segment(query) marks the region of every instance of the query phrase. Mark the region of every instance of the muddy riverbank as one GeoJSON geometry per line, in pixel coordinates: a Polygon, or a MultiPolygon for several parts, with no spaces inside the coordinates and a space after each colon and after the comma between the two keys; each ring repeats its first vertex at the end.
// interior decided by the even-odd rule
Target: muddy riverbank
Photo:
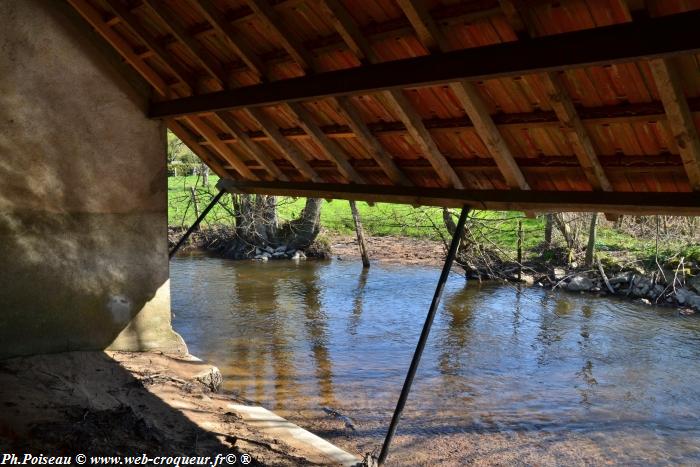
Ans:
{"type": "Polygon", "coordinates": [[[210,457],[234,455],[239,459],[245,454],[251,455],[250,465],[313,465],[329,460],[318,452],[291,441],[272,436],[255,423],[250,423],[233,407],[244,402],[220,391],[222,374],[213,366],[188,356],[179,356],[150,352],[70,352],[59,354],[16,358],[0,361],[0,452],[54,456],[123,456],[210,457]]]}

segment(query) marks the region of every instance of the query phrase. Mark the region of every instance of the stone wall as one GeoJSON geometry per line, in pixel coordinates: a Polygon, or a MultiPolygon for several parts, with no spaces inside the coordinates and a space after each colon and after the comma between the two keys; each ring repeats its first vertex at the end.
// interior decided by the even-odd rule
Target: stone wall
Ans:
{"type": "Polygon", "coordinates": [[[147,92],[107,46],[65,2],[53,0],[1,0],[0,13],[4,25],[0,29],[0,357],[74,350],[110,348],[124,350],[156,349],[185,351],[184,342],[171,328],[167,249],[167,194],[165,129],[162,123],[146,119],[147,92]]]}

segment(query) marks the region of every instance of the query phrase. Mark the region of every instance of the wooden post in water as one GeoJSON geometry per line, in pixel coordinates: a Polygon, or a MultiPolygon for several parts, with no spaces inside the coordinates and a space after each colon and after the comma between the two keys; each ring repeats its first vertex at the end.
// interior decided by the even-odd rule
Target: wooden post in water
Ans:
{"type": "MultiPolygon", "coordinates": [[[[195,218],[199,218],[200,217],[199,208],[196,196],[196,192],[194,188],[195,187],[190,187],[191,199],[194,207],[195,213],[195,218]]],[[[196,229],[198,232],[199,228],[199,225],[197,225],[196,229]]]]}
{"type": "Polygon", "coordinates": [[[358,244],[360,252],[362,258],[363,268],[370,268],[370,262],[368,256],[363,230],[360,217],[354,200],[350,200],[349,202],[357,236],[358,244]]]}
{"type": "Polygon", "coordinates": [[[522,245],[523,235],[522,224],[522,220],[518,220],[517,244],[517,251],[518,273],[518,281],[522,281],[522,245]]]}

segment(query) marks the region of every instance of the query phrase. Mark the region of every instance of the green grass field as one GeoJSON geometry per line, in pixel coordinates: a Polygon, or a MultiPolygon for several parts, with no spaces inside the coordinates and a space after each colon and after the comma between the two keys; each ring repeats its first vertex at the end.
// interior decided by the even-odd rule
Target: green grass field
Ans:
{"type": "MultiPolygon", "coordinates": [[[[370,206],[364,202],[357,202],[358,208],[366,233],[372,236],[385,236],[389,235],[436,239],[447,238],[447,233],[443,223],[441,209],[426,207],[415,208],[407,205],[380,203],[370,206]]],[[[531,250],[544,241],[544,216],[533,219],[523,218],[523,213],[474,211],[471,215],[480,219],[476,236],[484,244],[508,251],[516,249],[518,220],[522,222],[523,234],[523,250],[531,250]]],[[[210,176],[208,190],[202,186],[197,176],[173,177],[168,178],[169,200],[169,225],[174,226],[189,226],[195,219],[195,213],[191,201],[190,187],[196,187],[200,210],[204,208],[215,193],[216,176],[210,176]]],[[[612,253],[625,253],[638,258],[647,258],[654,255],[655,243],[653,234],[638,238],[618,231],[600,215],[596,247],[601,254],[612,253]]],[[[346,200],[333,200],[323,202],[321,218],[323,228],[328,232],[344,234],[355,234],[349,204],[346,200]]],[[[687,240],[665,240],[661,243],[660,252],[665,256],[670,256],[679,252],[692,254],[695,247],[700,257],[700,248],[697,241],[688,244],[687,240]]],[[[220,202],[227,208],[217,205],[205,220],[204,225],[232,223],[230,196],[225,196],[220,202]]],[[[278,213],[281,220],[295,218],[303,208],[305,200],[300,198],[279,198],[278,213]]],[[[582,231],[581,237],[585,243],[586,233],[582,231]]]]}

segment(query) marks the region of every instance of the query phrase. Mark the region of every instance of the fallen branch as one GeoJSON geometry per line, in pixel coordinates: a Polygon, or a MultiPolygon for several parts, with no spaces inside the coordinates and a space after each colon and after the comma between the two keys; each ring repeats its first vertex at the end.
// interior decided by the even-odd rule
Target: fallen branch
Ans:
{"type": "Polygon", "coordinates": [[[615,294],[615,290],[614,289],[611,285],[608,278],[605,273],[602,265],[599,258],[595,258],[598,266],[599,271],[604,282],[611,294],[615,294]]]}

